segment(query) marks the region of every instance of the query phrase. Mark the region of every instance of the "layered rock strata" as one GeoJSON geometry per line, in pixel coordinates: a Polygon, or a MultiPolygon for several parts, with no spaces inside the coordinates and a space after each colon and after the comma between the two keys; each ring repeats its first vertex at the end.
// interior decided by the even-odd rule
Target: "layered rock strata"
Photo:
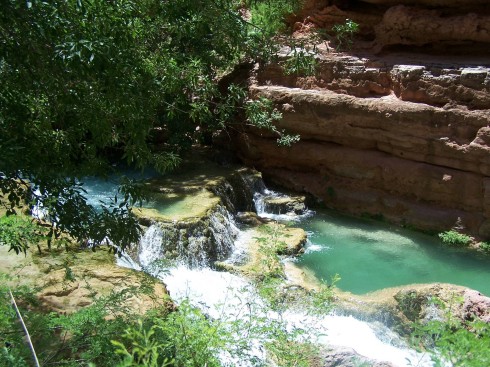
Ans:
{"type": "Polygon", "coordinates": [[[421,229],[438,231],[451,228],[458,220],[469,233],[486,238],[490,237],[490,70],[477,59],[453,58],[405,54],[393,54],[381,56],[355,56],[332,52],[317,55],[319,65],[316,77],[285,76],[279,64],[257,69],[250,90],[252,95],[270,97],[284,116],[277,124],[278,129],[301,135],[301,141],[289,147],[277,147],[275,135],[260,130],[248,128],[236,138],[239,155],[247,163],[264,172],[264,177],[295,190],[309,193],[322,200],[327,206],[356,214],[364,213],[383,217],[393,222],[414,226],[421,229]]]}
{"type": "Polygon", "coordinates": [[[356,46],[373,48],[379,51],[392,47],[397,47],[405,45],[439,47],[454,52],[468,48],[485,52],[486,45],[490,40],[490,12],[485,0],[454,0],[450,1],[436,0],[355,0],[346,1],[330,0],[311,0],[306,2],[304,8],[292,22],[296,31],[307,29],[313,26],[325,29],[332,36],[336,35],[330,31],[334,25],[343,23],[346,19],[350,19],[360,24],[359,38],[367,43],[356,46]]]}

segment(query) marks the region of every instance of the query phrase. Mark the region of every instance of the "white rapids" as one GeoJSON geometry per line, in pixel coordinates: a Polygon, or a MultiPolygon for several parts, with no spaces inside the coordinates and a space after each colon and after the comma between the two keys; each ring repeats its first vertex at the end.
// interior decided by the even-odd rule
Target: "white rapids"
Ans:
{"type": "MultiPolygon", "coordinates": [[[[164,272],[155,273],[166,285],[172,299],[178,303],[187,300],[211,318],[228,322],[242,318],[281,320],[286,324],[286,330],[303,329],[306,333],[301,337],[327,346],[353,349],[357,354],[376,361],[388,362],[397,367],[432,367],[433,365],[428,355],[423,355],[409,348],[403,340],[389,329],[382,325],[361,321],[351,316],[342,316],[331,314],[320,316],[309,315],[306,311],[290,310],[280,313],[270,310],[259,296],[253,284],[243,277],[226,272],[217,271],[207,267],[190,267],[183,263],[164,272]]],[[[136,262],[125,256],[118,259],[118,265],[148,271],[147,266],[159,258],[159,254],[163,253],[164,233],[155,226],[151,226],[142,238],[140,243],[138,257],[136,262]]],[[[234,252],[229,256],[229,261],[243,258],[246,247],[245,243],[250,234],[242,230],[235,239],[234,252]]],[[[251,340],[254,358],[266,359],[266,353],[259,340],[251,340]]],[[[228,356],[225,364],[243,367],[254,366],[252,362],[238,359],[228,356]]],[[[264,213],[260,196],[256,194],[255,201],[259,215],[270,216],[264,213]]],[[[310,244],[307,251],[319,251],[310,244]]]]}

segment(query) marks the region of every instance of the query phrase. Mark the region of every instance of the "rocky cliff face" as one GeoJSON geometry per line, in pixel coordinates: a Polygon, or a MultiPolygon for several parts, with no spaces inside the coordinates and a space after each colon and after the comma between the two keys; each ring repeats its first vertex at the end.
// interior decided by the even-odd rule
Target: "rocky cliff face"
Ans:
{"type": "Polygon", "coordinates": [[[483,8],[485,1],[391,0],[344,1],[313,1],[308,3],[301,22],[296,22],[295,28],[300,30],[311,26],[328,28],[349,18],[361,24],[361,34],[352,51],[346,54],[323,48],[316,56],[319,63],[317,75],[312,77],[286,76],[279,64],[256,68],[250,89],[252,94],[270,97],[284,115],[277,128],[301,135],[301,141],[288,148],[277,147],[274,135],[250,128],[236,137],[239,154],[244,161],[262,171],[266,178],[299,191],[307,192],[324,201],[327,206],[356,214],[380,215],[391,221],[429,230],[447,230],[457,223],[473,234],[486,238],[490,236],[490,59],[484,56],[490,42],[490,12],[483,8]]]}

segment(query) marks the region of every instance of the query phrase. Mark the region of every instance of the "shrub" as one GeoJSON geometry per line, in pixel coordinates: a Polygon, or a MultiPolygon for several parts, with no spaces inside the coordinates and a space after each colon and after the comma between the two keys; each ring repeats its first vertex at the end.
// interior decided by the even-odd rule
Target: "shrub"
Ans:
{"type": "Polygon", "coordinates": [[[15,215],[6,216],[0,217],[0,245],[9,246],[9,251],[13,250],[17,254],[22,252],[26,254],[30,244],[36,243],[40,239],[36,231],[38,230],[37,226],[28,218],[15,215]]]}
{"type": "Polygon", "coordinates": [[[445,245],[455,247],[462,247],[467,246],[471,243],[472,239],[470,236],[452,230],[444,232],[438,234],[439,237],[445,245]]]}
{"type": "Polygon", "coordinates": [[[359,24],[349,19],[346,19],[345,23],[336,25],[332,27],[332,31],[334,32],[338,49],[349,49],[352,47],[354,35],[359,32],[359,24]]]}

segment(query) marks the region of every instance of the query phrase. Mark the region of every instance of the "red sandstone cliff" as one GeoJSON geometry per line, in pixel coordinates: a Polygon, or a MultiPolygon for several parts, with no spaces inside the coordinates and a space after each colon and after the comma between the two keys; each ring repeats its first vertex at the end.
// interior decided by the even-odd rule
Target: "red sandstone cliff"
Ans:
{"type": "Polygon", "coordinates": [[[363,1],[309,1],[295,27],[299,30],[313,25],[328,28],[349,18],[361,24],[361,33],[352,52],[348,54],[332,51],[318,54],[319,68],[316,77],[285,76],[279,64],[257,68],[250,88],[252,94],[270,97],[282,111],[283,117],[277,127],[301,135],[301,141],[289,148],[277,147],[274,136],[262,131],[249,129],[236,136],[239,155],[247,163],[262,171],[265,177],[290,188],[310,193],[324,201],[327,206],[356,214],[382,215],[391,221],[431,230],[449,229],[460,219],[467,232],[490,239],[490,72],[490,10],[485,9],[486,1],[392,0],[367,0],[363,1]]]}

